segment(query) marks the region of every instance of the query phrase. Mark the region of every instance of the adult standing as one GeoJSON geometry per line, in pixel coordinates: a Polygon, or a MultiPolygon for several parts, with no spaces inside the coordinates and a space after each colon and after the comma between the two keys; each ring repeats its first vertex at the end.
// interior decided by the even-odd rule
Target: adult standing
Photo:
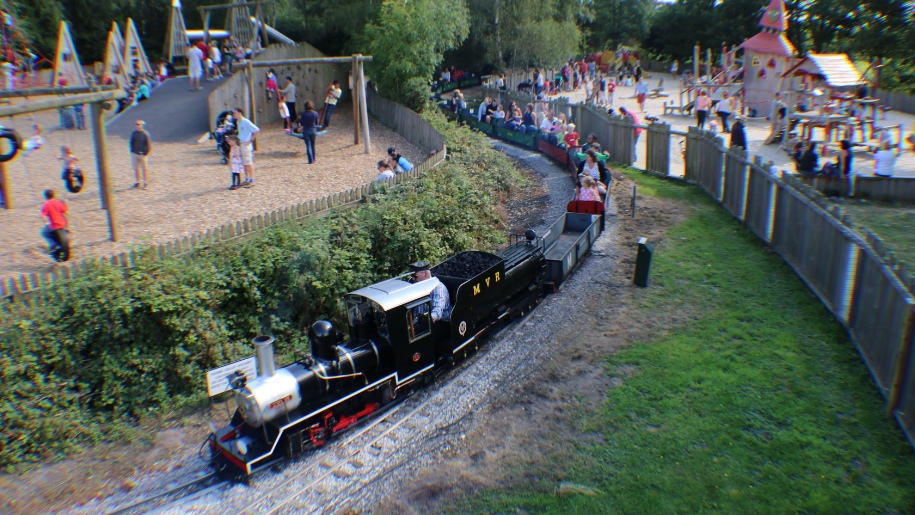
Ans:
{"type": "Polygon", "coordinates": [[[286,99],[286,104],[290,114],[290,120],[294,121],[298,119],[296,108],[296,87],[291,76],[285,76],[286,84],[284,88],[279,91],[286,99]]]}
{"type": "Polygon", "coordinates": [[[643,129],[639,127],[640,121],[636,115],[622,106],[619,109],[619,113],[625,117],[630,118],[630,122],[635,125],[634,130],[633,137],[632,160],[634,163],[637,159],[637,143],[641,134],[643,129]]]}
{"type": "Polygon", "coordinates": [[[42,229],[41,234],[48,243],[51,256],[58,261],[66,261],[69,257],[69,244],[67,234],[67,230],[69,225],[68,214],[68,207],[66,203],[56,198],[55,190],[47,189],[44,193],[46,200],[41,209],[41,217],[47,221],[47,225],[42,229]]]}
{"type": "Polygon", "coordinates": [[[730,147],[739,147],[746,151],[747,145],[745,127],[742,119],[739,115],[735,115],[734,119],[734,123],[730,128],[731,138],[730,147]]]}
{"type": "Polygon", "coordinates": [[[723,132],[727,133],[731,131],[728,120],[729,116],[736,111],[736,97],[732,97],[728,91],[724,91],[722,94],[722,99],[718,105],[717,114],[721,120],[723,132]]]}
{"type": "Polygon", "coordinates": [[[645,81],[638,77],[638,81],[635,87],[635,93],[637,97],[637,102],[640,108],[640,112],[644,113],[645,109],[644,108],[647,97],[649,90],[648,85],[645,81]]]}
{"type": "Polygon", "coordinates": [[[254,186],[253,146],[254,138],[260,129],[244,116],[244,112],[241,107],[236,107],[233,111],[233,117],[235,120],[240,146],[242,161],[245,171],[245,180],[241,186],[246,188],[254,186]]]}
{"type": "Polygon", "coordinates": [[[129,145],[131,156],[131,166],[135,172],[136,178],[136,182],[132,188],[141,188],[141,169],[142,171],[142,189],[147,189],[147,157],[151,149],[151,141],[149,135],[145,130],[145,121],[136,119],[135,128],[130,137],[129,145]]]}
{"type": "Polygon", "coordinates": [[[313,102],[309,100],[305,102],[304,108],[305,110],[300,117],[299,122],[301,129],[302,138],[305,142],[308,164],[312,164],[316,161],[315,150],[315,145],[318,126],[318,115],[314,108],[313,102]]]}
{"type": "Polygon", "coordinates": [[[195,91],[201,89],[199,82],[200,78],[203,74],[203,65],[204,53],[197,46],[189,45],[187,54],[188,64],[188,73],[190,81],[190,90],[195,91]]]}
{"type": "Polygon", "coordinates": [[[325,101],[324,112],[321,124],[322,130],[326,130],[329,127],[332,114],[338,102],[342,95],[342,90],[339,86],[339,80],[334,80],[327,89],[327,95],[325,101]]]}
{"type": "Polygon", "coordinates": [[[700,90],[695,101],[695,105],[697,120],[697,128],[701,130],[704,129],[706,120],[708,115],[711,104],[711,100],[704,90],[700,90]]]}
{"type": "Polygon", "coordinates": [[[203,40],[199,40],[195,45],[202,53],[201,62],[204,64],[203,69],[204,76],[206,80],[210,79],[209,71],[207,66],[205,66],[205,62],[209,57],[209,48],[207,44],[203,40]]]}

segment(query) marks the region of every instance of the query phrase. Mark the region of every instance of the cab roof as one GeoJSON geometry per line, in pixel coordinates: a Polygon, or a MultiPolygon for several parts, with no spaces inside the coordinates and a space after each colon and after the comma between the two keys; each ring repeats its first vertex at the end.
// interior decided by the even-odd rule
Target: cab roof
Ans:
{"type": "Polygon", "coordinates": [[[430,295],[438,281],[428,280],[412,283],[395,278],[383,281],[360,289],[350,293],[350,295],[358,295],[370,299],[379,305],[386,311],[430,295]]]}

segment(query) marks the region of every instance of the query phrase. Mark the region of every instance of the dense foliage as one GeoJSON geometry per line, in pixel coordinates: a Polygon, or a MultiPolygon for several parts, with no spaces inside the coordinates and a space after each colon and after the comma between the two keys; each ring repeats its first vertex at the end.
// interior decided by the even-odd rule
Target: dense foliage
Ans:
{"type": "Polygon", "coordinates": [[[288,355],[305,344],[305,328],[320,317],[342,322],[341,294],[405,271],[407,263],[421,258],[435,263],[460,250],[492,248],[504,241],[499,203],[518,179],[509,159],[491,148],[479,134],[450,125],[439,116],[432,119],[445,134],[451,159],[421,178],[381,191],[367,205],[324,218],[275,226],[242,243],[228,243],[197,251],[188,259],[144,259],[129,272],[104,265],[54,288],[43,305],[31,307],[15,303],[0,307],[0,415],[0,463],[7,465],[42,459],[89,440],[103,438],[110,422],[159,414],[194,399],[204,392],[204,371],[251,354],[250,338],[265,333],[276,335],[279,353],[288,355]]]}

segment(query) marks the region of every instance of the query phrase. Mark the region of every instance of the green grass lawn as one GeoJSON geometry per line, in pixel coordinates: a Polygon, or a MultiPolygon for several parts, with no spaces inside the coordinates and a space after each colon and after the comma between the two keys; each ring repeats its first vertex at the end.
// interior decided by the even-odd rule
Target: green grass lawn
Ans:
{"type": "Polygon", "coordinates": [[[885,204],[849,202],[841,205],[851,216],[856,225],[868,228],[890,246],[899,261],[905,264],[907,269],[911,272],[915,272],[915,234],[912,229],[915,225],[915,206],[894,206],[885,204]]]}
{"type": "Polygon", "coordinates": [[[618,387],[611,389],[601,412],[582,417],[580,431],[601,434],[600,443],[579,443],[573,459],[564,466],[564,480],[600,489],[599,496],[556,497],[554,482],[486,491],[454,509],[464,513],[514,513],[516,508],[548,514],[590,513],[915,513],[915,454],[894,422],[884,414],[884,402],[843,329],[779,257],[765,248],[754,236],[696,188],[627,171],[638,184],[640,195],[680,199],[692,205],[687,221],[670,229],[654,256],[651,287],[637,309],[651,313],[686,312],[693,321],[670,329],[662,339],[635,343],[606,360],[608,374],[622,377],[625,370],[637,370],[618,387]]]}

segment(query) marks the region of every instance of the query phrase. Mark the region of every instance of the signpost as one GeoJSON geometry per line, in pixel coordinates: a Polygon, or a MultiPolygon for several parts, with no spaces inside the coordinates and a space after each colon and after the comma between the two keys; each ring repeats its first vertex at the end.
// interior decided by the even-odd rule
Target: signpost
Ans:
{"type": "Polygon", "coordinates": [[[250,380],[257,377],[256,358],[254,356],[208,371],[206,376],[207,384],[208,396],[211,397],[227,391],[231,388],[230,383],[230,379],[236,376],[235,372],[240,371],[250,380]]]}

